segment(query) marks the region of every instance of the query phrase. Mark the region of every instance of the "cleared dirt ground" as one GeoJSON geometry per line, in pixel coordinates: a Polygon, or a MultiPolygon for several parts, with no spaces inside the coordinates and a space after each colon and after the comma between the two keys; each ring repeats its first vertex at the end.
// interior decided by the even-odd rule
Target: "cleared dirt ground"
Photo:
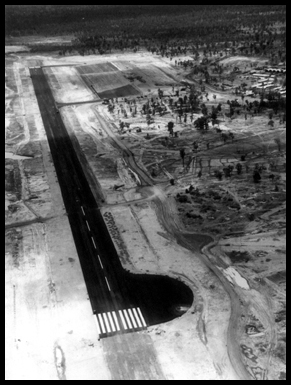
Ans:
{"type": "MultiPolygon", "coordinates": [[[[285,145],[286,125],[281,123],[279,115],[274,118],[274,130],[268,126],[268,112],[255,116],[227,118],[227,100],[236,98],[233,94],[215,92],[216,99],[204,95],[203,100],[209,108],[221,102],[223,109],[219,126],[222,131],[234,133],[236,139],[225,142],[214,127],[205,134],[196,130],[190,121],[179,123],[170,106],[169,98],[188,73],[167,60],[144,53],[85,57],[64,57],[25,54],[6,57],[6,157],[5,161],[6,277],[6,379],[74,379],[97,380],[143,379],[148,368],[149,379],[192,380],[285,379],[286,317],[286,235],[285,228],[286,200],[285,145]],[[78,258],[65,212],[28,69],[36,65],[53,66],[45,69],[57,102],[66,104],[88,102],[81,105],[70,105],[60,108],[61,115],[73,141],[78,142],[82,151],[79,155],[92,177],[92,188],[101,190],[104,198],[102,213],[111,213],[119,233],[119,238],[113,238],[124,267],[137,274],[144,273],[170,276],[181,280],[192,288],[196,301],[185,315],[168,324],[152,327],[136,338],[98,342],[97,335],[78,258]],[[164,114],[156,114],[150,124],[141,112],[144,103],[158,96],[158,88],[164,91],[164,114]],[[138,174],[124,155],[124,147],[131,150],[139,167],[151,175],[152,187],[142,187],[138,174]],[[244,168],[242,174],[218,180],[214,173],[230,165],[236,166],[240,162],[244,168]],[[261,184],[253,183],[252,173],[257,164],[263,167],[261,184]],[[169,138],[167,124],[173,120],[178,138],[169,138]],[[101,99],[114,97],[115,110],[111,112],[101,99]],[[186,151],[185,168],[180,157],[181,147],[186,151]],[[199,142],[199,151],[193,152],[193,141],[199,142]],[[280,153],[274,140],[279,137],[281,145],[280,153]],[[130,126],[121,131],[120,120],[130,126]],[[124,362],[120,357],[125,351],[128,357],[124,362]],[[147,350],[140,349],[141,344],[149,344],[147,350]],[[241,161],[241,154],[247,154],[246,161],[241,161]],[[136,369],[129,375],[128,365],[136,369]],[[97,93],[89,89],[92,83],[97,93]]],[[[202,114],[196,113],[194,121],[202,114]]]]}

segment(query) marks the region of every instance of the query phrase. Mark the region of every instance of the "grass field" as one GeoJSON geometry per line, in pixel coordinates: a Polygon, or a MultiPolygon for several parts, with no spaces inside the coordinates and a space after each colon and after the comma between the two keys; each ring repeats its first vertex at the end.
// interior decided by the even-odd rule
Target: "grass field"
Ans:
{"type": "Polygon", "coordinates": [[[103,62],[105,63],[100,63],[92,65],[79,66],[77,67],[78,71],[81,75],[96,74],[106,73],[109,72],[116,71],[117,69],[112,63],[108,62],[103,62]]]}
{"type": "Polygon", "coordinates": [[[98,74],[92,74],[82,75],[82,77],[86,83],[89,87],[93,85],[97,92],[102,92],[125,86],[129,84],[129,82],[119,71],[117,72],[113,72],[98,74]]]}
{"type": "Polygon", "coordinates": [[[109,99],[122,97],[135,96],[140,94],[140,93],[134,86],[130,85],[127,85],[125,86],[106,91],[98,93],[99,97],[102,99],[109,99]]]}
{"type": "Polygon", "coordinates": [[[137,90],[141,87],[150,88],[155,86],[172,85],[175,81],[162,70],[156,66],[151,64],[142,65],[138,66],[132,63],[125,63],[121,61],[117,61],[116,66],[112,63],[108,62],[91,65],[77,67],[77,70],[88,87],[93,86],[101,98],[112,98],[139,95],[141,93],[137,90]]]}
{"type": "Polygon", "coordinates": [[[88,87],[93,86],[100,98],[105,99],[138,95],[141,94],[137,88],[130,84],[130,81],[126,78],[124,73],[120,71],[111,63],[106,62],[92,65],[84,66],[77,67],[77,70],[88,87]]]}
{"type": "Polygon", "coordinates": [[[157,85],[159,86],[164,85],[171,85],[176,82],[164,72],[160,69],[154,65],[147,65],[145,66],[135,67],[130,71],[126,71],[126,76],[131,76],[139,78],[141,78],[145,81],[148,86],[152,86],[157,85]]]}
{"type": "Polygon", "coordinates": [[[93,30],[100,35],[120,34],[124,31],[128,33],[141,33],[144,37],[152,34],[156,39],[166,31],[171,31],[175,28],[176,35],[185,36],[191,31],[204,36],[206,31],[212,33],[216,31],[223,34],[226,23],[236,26],[240,23],[249,22],[256,23],[259,17],[266,17],[272,22],[284,20],[285,5],[72,5],[45,5],[41,6],[27,5],[5,5],[5,34],[19,36],[20,34],[33,35],[39,34],[52,35],[68,33],[75,33],[76,31],[93,30]]]}

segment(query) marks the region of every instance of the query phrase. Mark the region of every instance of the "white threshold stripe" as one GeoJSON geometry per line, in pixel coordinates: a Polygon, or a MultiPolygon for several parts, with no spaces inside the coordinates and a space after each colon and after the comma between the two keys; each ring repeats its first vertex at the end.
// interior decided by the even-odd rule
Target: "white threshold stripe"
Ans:
{"type": "Polygon", "coordinates": [[[112,312],[113,319],[114,319],[117,330],[118,331],[120,331],[120,328],[117,316],[115,312],[112,312]]]}
{"type": "Polygon", "coordinates": [[[146,323],[140,309],[141,308],[137,308],[137,310],[143,325],[146,329],[147,326],[146,323]]]}
{"type": "Polygon", "coordinates": [[[123,312],[125,316],[125,317],[130,329],[133,329],[133,327],[127,314],[126,310],[123,310],[123,312]]]}
{"type": "Polygon", "coordinates": [[[84,210],[83,206],[81,206],[82,212],[84,216],[86,215],[84,210]]]}
{"type": "Polygon", "coordinates": [[[90,231],[91,231],[88,221],[86,221],[87,226],[89,230],[90,231]]]}
{"type": "Polygon", "coordinates": [[[143,326],[141,322],[137,313],[136,309],[133,309],[133,312],[140,328],[144,327],[143,326]]]}
{"type": "Polygon", "coordinates": [[[116,330],[112,317],[110,313],[107,313],[108,317],[111,327],[111,328],[113,332],[116,332],[116,330]]]}
{"type": "Polygon", "coordinates": [[[128,328],[126,324],[125,319],[124,319],[122,311],[119,311],[119,314],[121,318],[123,326],[125,330],[128,330],[128,328]]]}
{"type": "Polygon", "coordinates": [[[95,249],[97,249],[97,247],[95,241],[93,237],[91,237],[93,244],[95,249]]]}
{"type": "Polygon", "coordinates": [[[98,257],[100,264],[102,268],[103,269],[104,269],[103,266],[100,256],[98,254],[98,257]]]}
{"type": "Polygon", "coordinates": [[[111,290],[107,277],[105,277],[106,282],[109,290],[111,293],[111,290]]]}
{"type": "Polygon", "coordinates": [[[96,325],[99,337],[101,334],[102,334],[98,323],[97,315],[94,315],[94,318],[96,325]]]}
{"type": "Polygon", "coordinates": [[[132,323],[134,327],[134,328],[138,328],[138,326],[136,322],[133,314],[131,309],[129,309],[128,312],[130,316],[132,323]]]}
{"type": "Polygon", "coordinates": [[[98,316],[99,322],[101,326],[102,333],[105,334],[106,334],[106,330],[104,325],[103,320],[100,314],[98,316]]]}
{"type": "Polygon", "coordinates": [[[106,313],[104,313],[103,316],[105,322],[106,328],[108,333],[111,333],[111,331],[109,323],[107,319],[106,313]]]}

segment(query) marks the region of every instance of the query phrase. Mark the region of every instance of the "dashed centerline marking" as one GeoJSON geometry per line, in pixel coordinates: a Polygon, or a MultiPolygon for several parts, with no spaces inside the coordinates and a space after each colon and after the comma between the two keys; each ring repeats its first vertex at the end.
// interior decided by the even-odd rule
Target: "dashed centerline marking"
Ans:
{"type": "Polygon", "coordinates": [[[97,247],[95,241],[93,237],[91,237],[93,244],[95,249],[97,249],[97,247]]]}
{"type": "Polygon", "coordinates": [[[111,290],[107,277],[105,277],[106,282],[109,290],[111,293],[111,290]]]}
{"type": "Polygon", "coordinates": [[[91,231],[88,221],[86,221],[87,226],[89,230],[90,231],[91,231]]]}
{"type": "MultiPolygon", "coordinates": [[[[103,270],[104,268],[100,257],[98,254],[98,257],[100,264],[103,270]]],[[[107,279],[107,278],[106,277],[106,279],[107,279]]]]}
{"type": "Polygon", "coordinates": [[[86,216],[83,206],[81,206],[82,212],[84,216],[86,216]]]}

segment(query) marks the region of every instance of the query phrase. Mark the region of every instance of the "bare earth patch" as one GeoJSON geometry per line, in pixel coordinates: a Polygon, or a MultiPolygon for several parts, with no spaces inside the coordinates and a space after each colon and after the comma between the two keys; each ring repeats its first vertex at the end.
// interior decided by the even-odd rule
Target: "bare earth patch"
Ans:
{"type": "MultiPolygon", "coordinates": [[[[286,202],[285,145],[286,126],[276,115],[273,130],[268,125],[268,113],[246,117],[238,114],[232,119],[227,117],[227,100],[235,98],[232,93],[215,92],[216,97],[201,95],[208,108],[222,102],[221,122],[207,132],[198,132],[188,118],[186,122],[176,120],[170,100],[178,89],[183,98],[189,91],[180,85],[187,73],[169,61],[147,53],[80,56],[37,55],[26,53],[6,60],[5,226],[6,300],[6,380],[126,380],[130,379],[195,380],[282,379],[286,370],[285,355],[286,341],[286,237],[285,228],[286,202]],[[112,217],[116,228],[107,223],[124,268],[136,274],[150,274],[174,277],[187,284],[194,293],[194,303],[185,315],[167,324],[152,326],[142,334],[121,336],[111,340],[99,341],[78,256],[75,247],[29,73],[29,67],[38,65],[49,66],[44,69],[57,103],[70,104],[59,108],[62,117],[105,218],[112,217]],[[150,122],[142,111],[145,104],[157,101],[158,88],[165,96],[153,118],[150,122]],[[255,186],[252,173],[257,164],[262,167],[262,182],[255,186]],[[217,128],[225,133],[234,132],[234,140],[228,139],[226,143],[217,128]],[[176,137],[169,137],[168,122],[174,121],[176,137]],[[114,99],[114,110],[101,102],[106,98],[114,99]],[[224,177],[224,168],[233,166],[233,176],[224,177]],[[242,174],[236,174],[237,163],[242,163],[242,174]],[[184,166],[180,154],[181,148],[186,153],[184,166]],[[274,139],[279,138],[282,147],[280,152],[274,139]],[[198,142],[199,150],[193,151],[193,142],[198,142]],[[217,178],[217,171],[222,171],[222,181],[217,178]],[[145,173],[150,183],[143,183],[145,173]]],[[[248,61],[259,64],[262,60],[237,57],[225,59],[225,65],[235,65],[248,61]]],[[[198,111],[194,116],[195,120],[203,115],[198,111]]]]}

